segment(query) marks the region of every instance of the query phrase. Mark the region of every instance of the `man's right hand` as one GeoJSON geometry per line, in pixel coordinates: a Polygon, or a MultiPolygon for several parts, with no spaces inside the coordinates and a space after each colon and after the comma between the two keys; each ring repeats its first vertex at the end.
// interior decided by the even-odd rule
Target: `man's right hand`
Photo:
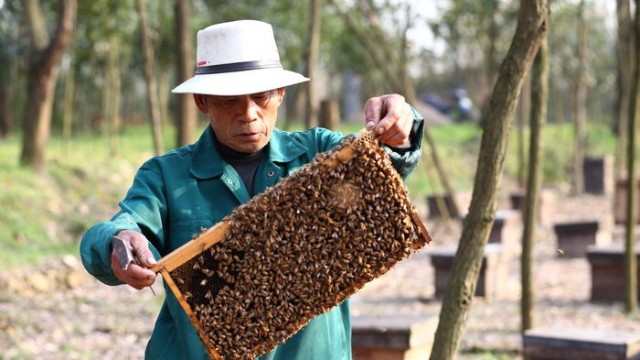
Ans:
{"type": "Polygon", "coordinates": [[[156,262],[151,251],[150,251],[146,237],[140,233],[130,230],[122,230],[116,236],[120,238],[131,248],[133,254],[138,260],[140,264],[132,263],[128,265],[127,270],[122,269],[120,263],[118,256],[114,250],[112,250],[111,257],[111,267],[116,277],[121,281],[139,290],[152,285],[155,281],[156,277],[156,273],[148,269],[156,262]]]}

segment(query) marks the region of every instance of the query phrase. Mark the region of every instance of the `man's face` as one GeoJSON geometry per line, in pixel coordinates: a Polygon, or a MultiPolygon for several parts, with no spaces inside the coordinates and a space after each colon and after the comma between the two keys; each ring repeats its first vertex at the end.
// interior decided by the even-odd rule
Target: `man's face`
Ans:
{"type": "Polygon", "coordinates": [[[260,150],[268,143],[277,119],[277,111],[283,100],[284,94],[284,88],[246,95],[232,96],[219,96],[194,94],[194,98],[199,109],[208,116],[211,125],[219,142],[239,152],[252,153],[260,150]]]}

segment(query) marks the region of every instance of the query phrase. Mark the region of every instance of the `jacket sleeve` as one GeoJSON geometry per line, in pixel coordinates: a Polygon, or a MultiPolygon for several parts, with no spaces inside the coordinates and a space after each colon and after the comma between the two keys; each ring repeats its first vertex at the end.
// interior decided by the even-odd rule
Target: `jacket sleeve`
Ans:
{"type": "Polygon", "coordinates": [[[413,108],[411,108],[413,115],[413,124],[410,136],[410,147],[406,149],[399,149],[383,145],[394,167],[405,180],[416,168],[422,152],[422,143],[424,128],[424,119],[420,113],[413,108]]]}
{"type": "Polygon", "coordinates": [[[80,244],[80,254],[82,262],[88,272],[102,282],[108,285],[116,285],[123,284],[115,276],[111,268],[111,254],[112,250],[111,239],[119,230],[131,230],[143,233],[149,241],[149,247],[156,259],[160,258],[158,247],[162,242],[162,219],[165,215],[166,209],[159,171],[151,162],[147,162],[138,172],[131,187],[126,196],[120,203],[121,210],[108,221],[96,224],[88,230],[82,238],[80,244]]]}

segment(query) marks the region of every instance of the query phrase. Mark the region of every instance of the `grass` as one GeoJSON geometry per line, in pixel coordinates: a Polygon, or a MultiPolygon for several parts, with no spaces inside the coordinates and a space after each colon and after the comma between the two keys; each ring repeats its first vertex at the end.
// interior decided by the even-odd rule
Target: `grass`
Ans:
{"type": "MultiPolygon", "coordinates": [[[[145,126],[130,127],[118,138],[116,154],[110,154],[107,137],[91,134],[84,134],[73,139],[70,144],[63,144],[59,137],[53,136],[47,149],[47,169],[42,175],[36,175],[31,170],[19,166],[18,161],[21,144],[17,138],[0,141],[0,180],[3,186],[0,198],[0,269],[33,263],[53,255],[77,252],[78,241],[87,228],[97,222],[106,220],[117,211],[117,204],[129,187],[137,169],[145,160],[152,156],[151,131],[145,126]]],[[[481,130],[471,123],[430,127],[432,135],[438,146],[438,153],[451,182],[457,190],[471,191],[476,159],[480,144],[481,130]]],[[[567,170],[571,161],[573,139],[570,125],[547,125],[545,132],[545,181],[567,181],[567,170]]],[[[426,158],[408,181],[410,196],[418,202],[428,194],[442,191],[430,158],[426,158]]],[[[596,125],[589,128],[588,147],[598,155],[612,154],[615,143],[608,130],[596,125]]],[[[505,165],[506,176],[514,176],[517,160],[516,141],[511,139],[505,165]]],[[[360,124],[346,124],[341,130],[346,134],[360,129],[360,124]]],[[[165,144],[173,144],[173,131],[168,125],[165,130],[165,144]]],[[[430,150],[425,143],[425,150],[430,150]]]]}
{"type": "Polygon", "coordinates": [[[117,203],[129,186],[138,166],[152,154],[150,138],[140,129],[133,129],[120,142],[121,147],[117,154],[110,157],[106,138],[94,135],[87,135],[72,140],[68,147],[63,145],[59,138],[52,138],[48,147],[46,170],[41,174],[35,174],[29,169],[18,165],[20,142],[16,139],[3,140],[0,144],[0,181],[5,185],[0,195],[0,244],[0,269],[34,263],[44,258],[57,254],[77,253],[78,240],[91,224],[105,220],[117,210],[117,203]]]}

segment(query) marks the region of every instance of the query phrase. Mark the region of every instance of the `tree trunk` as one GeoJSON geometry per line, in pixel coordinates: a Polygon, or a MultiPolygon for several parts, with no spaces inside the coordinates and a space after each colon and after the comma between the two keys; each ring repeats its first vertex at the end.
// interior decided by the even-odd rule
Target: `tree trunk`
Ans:
{"type": "Polygon", "coordinates": [[[5,35],[0,40],[0,70],[0,140],[9,138],[14,132],[15,121],[17,117],[17,111],[18,107],[16,101],[18,97],[17,94],[23,91],[18,80],[18,74],[23,74],[24,72],[20,65],[22,64],[22,60],[15,57],[12,45],[16,43],[18,38],[17,31],[2,31],[5,35]]]}
{"type": "MultiPolygon", "coordinates": [[[[497,45],[499,41],[500,29],[497,21],[497,17],[500,11],[499,6],[500,4],[498,0],[484,0],[485,4],[488,9],[488,18],[485,30],[488,35],[488,39],[486,47],[484,50],[485,74],[484,75],[487,86],[485,89],[491,88],[494,83],[499,67],[499,62],[497,54],[497,45]]],[[[484,90],[482,98],[481,105],[482,117],[487,110],[488,112],[487,106],[489,106],[489,97],[486,90],[484,90]]]]}
{"type": "MultiPolygon", "coordinates": [[[[193,43],[191,35],[190,25],[191,9],[189,0],[176,0],[174,8],[177,39],[176,40],[177,64],[177,83],[181,83],[189,79],[192,75],[195,62],[193,58],[193,43]]],[[[195,105],[191,94],[178,94],[178,110],[176,118],[177,126],[177,146],[189,144],[194,140],[194,136],[197,120],[197,114],[195,105]]]]}
{"type": "Polygon", "coordinates": [[[501,66],[492,94],[489,109],[484,118],[486,127],[482,137],[472,199],[452,268],[450,282],[443,300],[438,326],[435,335],[431,359],[452,359],[456,357],[463,330],[470,308],[482,262],[484,249],[495,217],[497,193],[501,180],[510,127],[523,81],[546,33],[549,13],[548,0],[523,0],[520,4],[517,29],[506,57],[501,66]]]}
{"type": "Polygon", "coordinates": [[[144,0],[136,0],[136,8],[138,13],[140,26],[140,35],[143,53],[144,67],[144,72],[146,80],[148,108],[152,133],[154,152],[156,155],[160,155],[163,149],[161,127],[161,114],[160,114],[156,80],[154,76],[154,58],[152,46],[149,41],[148,28],[146,17],[146,12],[144,6],[144,0]]]}
{"type": "Polygon", "coordinates": [[[326,99],[322,101],[320,106],[318,126],[325,128],[330,130],[337,131],[340,123],[340,116],[339,103],[335,100],[326,99]]]}
{"type": "Polygon", "coordinates": [[[121,114],[121,102],[122,96],[121,75],[120,68],[121,70],[120,53],[117,49],[117,40],[113,38],[111,47],[113,49],[113,64],[110,68],[110,77],[113,90],[113,96],[112,105],[113,109],[112,114],[112,121],[114,132],[118,140],[123,127],[123,122],[121,114]]]}
{"type": "Polygon", "coordinates": [[[53,39],[49,40],[40,6],[39,0],[25,0],[25,6],[31,35],[32,45],[27,76],[27,104],[23,122],[24,134],[20,159],[20,165],[29,166],[37,172],[43,171],[45,163],[45,151],[49,136],[52,108],[57,75],[56,68],[60,61],[64,52],[71,42],[77,8],[76,0],[63,0],[59,15],[59,22],[53,39]]]}
{"type": "Polygon", "coordinates": [[[65,154],[69,154],[71,147],[71,139],[73,123],[74,109],[74,96],[75,74],[75,70],[73,64],[73,60],[70,60],[64,82],[63,126],[62,133],[63,150],[65,154]]]}
{"type": "Polygon", "coordinates": [[[632,52],[631,85],[629,108],[628,129],[627,160],[627,172],[628,176],[627,187],[627,210],[625,226],[626,233],[625,236],[625,311],[629,313],[637,312],[637,261],[635,253],[635,225],[636,219],[637,185],[635,169],[636,146],[638,114],[638,104],[640,93],[640,0],[635,0],[636,7],[634,29],[634,39],[635,47],[632,52]]]}
{"type": "Polygon", "coordinates": [[[110,50],[107,56],[107,65],[105,70],[104,83],[104,89],[105,95],[103,101],[103,114],[108,140],[109,154],[113,156],[117,155],[119,135],[121,128],[120,105],[120,95],[121,91],[120,80],[120,59],[118,46],[116,37],[112,36],[109,40],[110,46],[110,50]]]}
{"type": "Polygon", "coordinates": [[[587,89],[586,68],[587,46],[587,29],[585,9],[585,0],[581,0],[579,7],[579,20],[578,31],[579,43],[577,51],[577,57],[578,65],[575,89],[575,104],[574,115],[575,143],[573,187],[574,194],[582,194],[584,189],[584,173],[583,169],[584,157],[584,152],[586,137],[586,103],[587,89]]]}
{"type": "Polygon", "coordinates": [[[529,153],[529,161],[523,224],[521,272],[522,282],[521,314],[522,322],[522,332],[534,326],[535,298],[532,267],[534,254],[536,217],[540,190],[541,189],[542,145],[543,130],[547,114],[548,86],[549,62],[546,40],[542,43],[534,62],[531,79],[531,107],[529,153]]]}
{"type": "Polygon", "coordinates": [[[169,70],[158,64],[158,74],[156,78],[157,80],[158,87],[157,91],[158,95],[158,101],[159,111],[161,116],[160,125],[160,133],[164,134],[165,126],[169,123],[169,119],[168,115],[169,111],[169,97],[170,91],[169,87],[170,79],[170,75],[169,70]]]}
{"type": "Polygon", "coordinates": [[[525,170],[526,164],[526,154],[524,137],[525,135],[526,124],[531,112],[531,80],[525,79],[520,97],[519,110],[519,116],[517,117],[518,161],[518,186],[523,189],[525,186],[527,175],[525,170]]]}
{"type": "MultiPolygon", "coordinates": [[[[305,53],[305,75],[313,80],[315,77],[319,55],[321,20],[321,16],[322,0],[312,0],[309,5],[309,24],[308,32],[309,36],[305,53]]],[[[318,112],[315,91],[313,81],[303,84],[306,105],[304,119],[306,128],[310,128],[316,124],[318,112]]]]}
{"type": "Polygon", "coordinates": [[[616,169],[615,173],[617,178],[625,177],[627,136],[629,113],[630,90],[631,74],[631,52],[633,41],[632,21],[631,14],[630,0],[617,0],[617,22],[618,26],[617,49],[618,73],[617,81],[618,87],[617,101],[618,105],[617,110],[617,123],[616,127],[617,137],[617,144],[616,169]]]}
{"type": "Polygon", "coordinates": [[[12,72],[15,67],[15,61],[8,56],[0,55],[0,139],[6,139],[13,130],[14,120],[15,116],[12,104],[15,97],[14,93],[15,89],[13,84],[14,80],[14,76],[12,72]]]}

